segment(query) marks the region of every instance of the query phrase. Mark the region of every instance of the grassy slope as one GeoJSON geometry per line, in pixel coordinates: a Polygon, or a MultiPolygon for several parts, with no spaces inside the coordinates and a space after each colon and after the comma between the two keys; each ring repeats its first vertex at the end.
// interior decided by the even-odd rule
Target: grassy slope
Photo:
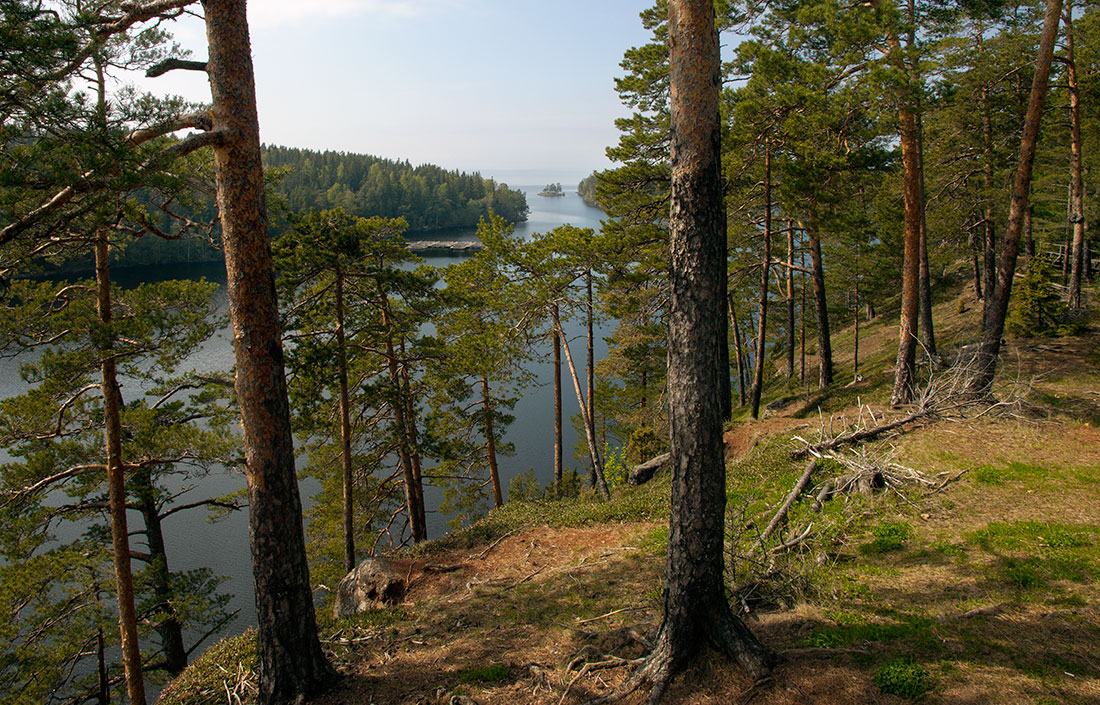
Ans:
{"type": "MultiPolygon", "coordinates": [[[[866,447],[867,452],[934,476],[957,479],[935,492],[912,490],[833,500],[820,515],[800,502],[776,542],[815,522],[811,536],[794,551],[769,554],[760,565],[734,557],[730,562],[731,584],[761,639],[786,656],[771,682],[755,687],[722,659],[708,654],[670,690],[669,703],[757,703],[891,703],[917,699],[931,703],[1100,703],[1100,456],[1100,334],[1068,340],[1010,341],[997,396],[1019,403],[939,423],[866,447]]],[[[460,569],[446,573],[417,572],[409,604],[326,625],[326,638],[348,677],[323,703],[448,703],[456,693],[486,704],[560,703],[578,702],[618,682],[627,670],[615,661],[644,654],[641,640],[659,620],[668,484],[660,477],[644,488],[619,490],[613,502],[569,501],[509,505],[473,527],[422,547],[413,559],[460,569]],[[601,664],[582,673],[586,661],[601,664]]],[[[879,415],[890,388],[896,325],[892,318],[868,326],[860,338],[862,382],[786,407],[787,418],[737,423],[728,437],[739,454],[729,465],[730,555],[752,556],[755,536],[802,470],[787,454],[795,434],[805,437],[857,418],[861,401],[879,415]]],[[[241,640],[228,643],[169,690],[177,694],[208,693],[166,702],[226,702],[225,685],[246,693],[248,677],[232,663],[241,640]]],[[[966,298],[937,307],[941,351],[970,341],[974,335],[977,304],[966,298]]],[[[852,330],[837,334],[837,368],[850,370],[852,330]]]]}

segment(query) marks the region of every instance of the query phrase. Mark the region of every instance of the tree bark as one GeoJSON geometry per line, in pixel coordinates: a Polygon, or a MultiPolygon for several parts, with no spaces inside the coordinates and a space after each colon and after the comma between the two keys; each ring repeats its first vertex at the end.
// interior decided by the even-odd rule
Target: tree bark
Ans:
{"type": "Polygon", "coordinates": [[[296,477],[281,337],[269,238],[251,53],[244,0],[203,0],[209,49],[208,72],[212,94],[211,125],[222,137],[214,147],[215,178],[227,271],[227,291],[234,334],[237,397],[241,418],[250,504],[249,522],[257,615],[260,705],[279,705],[305,700],[323,689],[335,676],[319,644],[305,549],[300,500],[296,477]]]}
{"type": "Polygon", "coordinates": [[[719,52],[712,0],[669,0],[672,183],[670,216],[669,397],[672,485],[669,538],[663,616],[652,651],[641,666],[613,696],[652,683],[649,703],[659,702],[671,680],[709,642],[757,677],[770,671],[774,657],[730,610],[723,585],[725,478],[720,392],[714,383],[720,364],[713,352],[726,322],[714,316],[719,278],[726,277],[722,230],[723,206],[719,159],[719,52]]]}
{"type": "Polygon", "coordinates": [[[1064,16],[1066,52],[1066,63],[1070,110],[1071,142],[1071,221],[1073,230],[1070,274],[1068,288],[1069,305],[1074,310],[1079,310],[1082,305],[1082,273],[1084,261],[1084,195],[1082,171],[1082,150],[1080,102],[1076,70],[1072,21],[1073,8],[1071,0],[1067,0],[1064,16]]]}
{"type": "Polygon", "coordinates": [[[1063,0],[1048,0],[1044,17],[1044,24],[1021,142],[1020,154],[1014,182],[1007,226],[1005,233],[996,286],[992,292],[987,292],[989,302],[983,316],[983,336],[976,358],[976,372],[969,386],[969,392],[978,395],[988,394],[993,383],[1016,266],[1020,238],[1025,214],[1028,208],[1029,191],[1043,108],[1048,86],[1050,68],[1063,0]]]}
{"type": "Polygon", "coordinates": [[[770,267],[771,259],[772,211],[771,148],[770,140],[765,141],[765,174],[764,187],[765,209],[763,238],[764,236],[764,248],[758,308],[759,327],[757,341],[753,384],[751,390],[751,418],[755,420],[759,418],[759,409],[762,390],[766,339],[770,267]]]}
{"type": "Polygon", "coordinates": [[[101,327],[97,344],[100,362],[109,507],[122,655],[128,694],[131,705],[142,705],[146,702],[134,594],[127,517],[127,506],[121,440],[121,394],[117,379],[116,364],[113,350],[112,311],[108,257],[107,231],[102,229],[95,239],[95,259],[98,321],[101,327]]]}

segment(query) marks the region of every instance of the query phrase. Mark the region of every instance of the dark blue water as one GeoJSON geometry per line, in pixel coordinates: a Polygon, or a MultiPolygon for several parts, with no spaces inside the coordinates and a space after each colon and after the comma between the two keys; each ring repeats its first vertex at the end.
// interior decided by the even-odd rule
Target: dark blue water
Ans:
{"type": "MultiPolygon", "coordinates": [[[[228,608],[239,610],[238,616],[222,636],[240,633],[255,622],[247,521],[247,514],[239,511],[215,523],[207,522],[204,511],[180,512],[167,518],[164,526],[170,570],[209,567],[215,574],[228,576],[222,590],[235,595],[228,608]]],[[[529,370],[534,376],[534,385],[523,392],[513,411],[516,420],[508,429],[504,438],[515,446],[515,455],[499,458],[504,490],[514,477],[533,469],[540,483],[546,485],[553,478],[553,371],[550,363],[531,363],[529,370]]],[[[528,222],[518,224],[514,232],[523,238],[567,224],[598,229],[603,212],[585,205],[571,189],[564,198],[537,197],[544,184],[519,187],[525,191],[531,210],[528,222]]],[[[220,262],[115,272],[115,279],[122,287],[148,281],[203,278],[221,285],[215,294],[215,304],[220,313],[227,310],[224,267],[220,262]]],[[[231,332],[225,329],[209,340],[186,361],[185,368],[208,372],[229,370],[234,363],[231,332]]],[[[242,474],[222,468],[200,479],[191,497],[179,501],[226,494],[245,487],[242,474]]],[[[587,463],[572,458],[577,436],[568,418],[579,411],[567,370],[563,372],[565,467],[575,467],[582,475],[587,463]]],[[[426,487],[429,537],[438,537],[447,530],[447,517],[435,510],[442,498],[439,489],[426,487]]],[[[0,359],[0,398],[23,392],[16,360],[0,359]]],[[[566,325],[579,375],[583,375],[585,353],[582,321],[575,321],[566,325]]],[[[472,230],[429,236],[424,239],[476,239],[472,230]]],[[[308,478],[301,483],[303,499],[307,507],[318,485],[308,478]]],[[[426,263],[442,267],[461,258],[446,256],[426,257],[426,263]]],[[[607,346],[601,337],[596,340],[596,359],[606,355],[607,346]]],[[[550,350],[549,341],[534,351],[546,357],[550,350]]]]}

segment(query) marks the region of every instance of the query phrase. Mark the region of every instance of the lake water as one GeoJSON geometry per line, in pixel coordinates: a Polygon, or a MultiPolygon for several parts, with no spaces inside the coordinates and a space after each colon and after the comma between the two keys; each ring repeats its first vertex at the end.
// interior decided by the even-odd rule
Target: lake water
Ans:
{"type": "MultiPolygon", "coordinates": [[[[164,521],[169,565],[173,571],[207,566],[217,575],[228,576],[222,590],[234,595],[229,607],[240,612],[223,635],[239,634],[255,622],[247,520],[245,512],[237,512],[216,523],[207,522],[203,511],[178,512],[164,521]]],[[[515,446],[515,455],[500,458],[501,483],[506,490],[511,479],[532,469],[543,486],[553,477],[553,373],[551,363],[536,363],[529,370],[535,375],[535,385],[525,391],[513,410],[515,420],[504,437],[515,446]]],[[[519,187],[526,193],[530,211],[528,222],[517,224],[514,232],[523,238],[567,224],[598,229],[603,212],[585,205],[573,190],[560,199],[537,196],[544,184],[519,187]]],[[[218,262],[137,272],[118,271],[114,277],[123,286],[154,280],[203,277],[220,284],[214,299],[220,311],[227,310],[224,266],[218,262]]],[[[191,368],[206,372],[228,370],[234,364],[231,333],[226,329],[205,343],[187,362],[191,368]]],[[[584,477],[586,464],[572,458],[577,436],[568,418],[579,411],[567,370],[563,372],[563,402],[565,457],[566,470],[572,466],[584,477]]],[[[245,487],[242,474],[223,470],[203,478],[195,496],[215,496],[229,493],[245,487]]],[[[4,359],[0,361],[0,398],[23,392],[16,360],[4,359]]],[[[429,537],[438,537],[447,530],[446,517],[433,509],[439,505],[441,492],[426,487],[429,537]]],[[[578,321],[566,325],[578,374],[582,375],[585,357],[582,323],[578,321]]],[[[444,235],[428,235],[424,239],[477,239],[471,230],[444,235]]],[[[317,487],[312,480],[302,482],[302,497],[307,506],[317,487]]],[[[443,266],[460,257],[432,256],[425,259],[430,265],[443,266]]],[[[598,335],[595,352],[597,360],[606,355],[607,345],[598,335]]],[[[548,353],[551,347],[548,342],[535,352],[548,353]]]]}

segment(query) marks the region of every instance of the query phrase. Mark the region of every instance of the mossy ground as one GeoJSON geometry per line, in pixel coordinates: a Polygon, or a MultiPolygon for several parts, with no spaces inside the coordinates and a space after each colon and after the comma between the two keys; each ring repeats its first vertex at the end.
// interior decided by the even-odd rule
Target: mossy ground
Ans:
{"type": "MultiPolygon", "coordinates": [[[[893,317],[862,329],[863,382],[803,397],[763,423],[739,420],[729,428],[727,523],[731,596],[761,640],[784,656],[771,681],[755,686],[723,658],[708,652],[672,685],[665,702],[715,705],[750,701],[756,705],[890,703],[1094,704],[1100,701],[1100,371],[1100,335],[1008,346],[996,396],[1013,404],[927,425],[866,448],[931,477],[952,478],[941,486],[836,498],[815,514],[808,500],[797,503],[774,541],[784,541],[813,521],[809,537],[765,566],[748,563],[761,528],[805,467],[789,458],[790,448],[871,412],[881,419],[890,389],[896,326],[893,317]]],[[[416,578],[407,605],[324,626],[328,648],[347,677],[318,703],[447,704],[455,694],[489,704],[578,703],[619,683],[630,666],[602,667],[577,678],[583,663],[637,658],[645,652],[644,639],[659,622],[669,482],[661,475],[643,488],[619,490],[612,501],[563,500],[507,505],[474,526],[418,548],[409,558],[461,568],[416,578]]],[[[937,310],[942,349],[972,342],[976,304],[965,298],[942,303],[937,310]]],[[[838,369],[852,361],[842,353],[852,331],[838,334],[838,369]]],[[[776,389],[768,401],[792,394],[776,389]]]]}

